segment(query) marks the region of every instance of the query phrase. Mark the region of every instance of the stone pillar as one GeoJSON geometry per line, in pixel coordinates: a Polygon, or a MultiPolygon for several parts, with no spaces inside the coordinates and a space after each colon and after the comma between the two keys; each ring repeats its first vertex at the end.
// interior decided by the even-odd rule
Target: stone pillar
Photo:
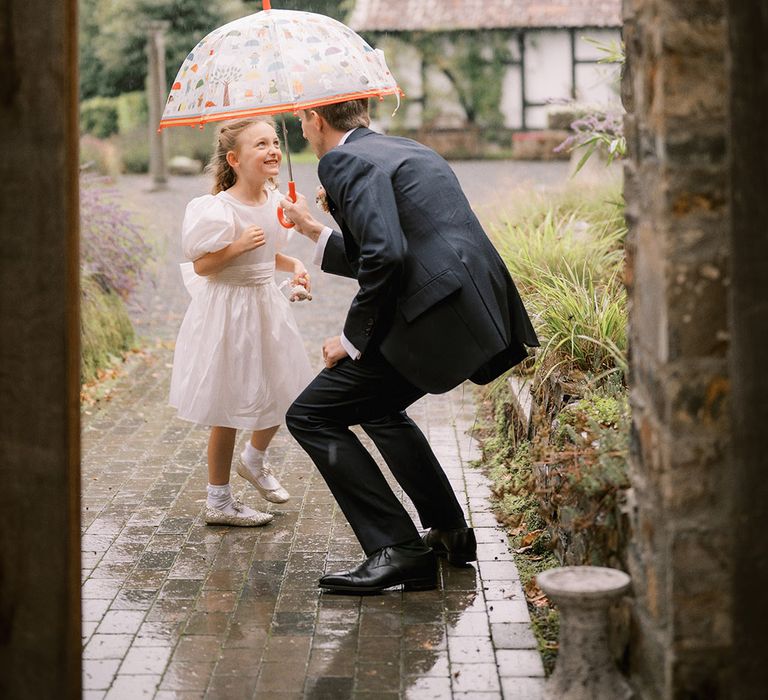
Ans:
{"type": "Polygon", "coordinates": [[[768,338],[768,207],[766,176],[768,170],[768,120],[762,107],[768,99],[768,51],[764,42],[768,29],[768,0],[727,0],[730,43],[730,137],[731,281],[730,289],[733,465],[730,471],[735,487],[734,519],[733,634],[733,652],[732,697],[747,700],[764,697],[768,640],[764,622],[768,617],[768,550],[765,533],[768,522],[768,475],[766,471],[766,427],[768,423],[768,375],[765,364],[765,343],[768,338]]]}
{"type": "Polygon", "coordinates": [[[550,569],[536,576],[539,586],[560,611],[559,650],[555,668],[545,685],[543,700],[632,700],[632,689],[616,668],[609,647],[609,607],[620,599],[630,586],[630,578],[625,572],[605,567],[574,566],[550,569]]]}
{"type": "Polygon", "coordinates": [[[150,161],[150,172],[153,190],[160,190],[165,188],[167,184],[167,138],[166,131],[158,132],[157,130],[167,98],[167,93],[164,34],[169,25],[167,21],[158,20],[147,23],[147,46],[148,68],[146,83],[149,125],[150,161]]]}
{"type": "Polygon", "coordinates": [[[0,21],[0,133],[3,143],[0,165],[0,462],[0,695],[4,700],[39,698],[80,698],[81,681],[79,503],[79,331],[77,27],[77,0],[6,0],[0,21]]]}
{"type": "Polygon", "coordinates": [[[629,156],[625,171],[629,232],[627,281],[630,301],[630,382],[633,423],[630,468],[634,502],[633,537],[627,557],[636,595],[631,660],[632,679],[643,698],[728,698],[727,663],[731,640],[731,556],[734,532],[728,486],[730,429],[728,354],[729,323],[726,300],[728,287],[727,122],[726,32],[723,0],[624,0],[625,34],[628,62],[624,78],[629,156]]]}

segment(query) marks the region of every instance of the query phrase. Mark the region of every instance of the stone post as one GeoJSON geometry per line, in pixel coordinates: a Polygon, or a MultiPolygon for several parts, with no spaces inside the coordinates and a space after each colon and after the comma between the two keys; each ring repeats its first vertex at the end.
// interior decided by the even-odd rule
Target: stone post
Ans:
{"type": "Polygon", "coordinates": [[[73,700],[81,698],[79,436],[79,324],[77,26],[77,0],[5,0],[0,23],[0,137],[3,143],[0,167],[0,484],[0,699],[15,700],[52,698],[73,700]]]}
{"type": "Polygon", "coordinates": [[[631,516],[632,536],[627,555],[634,593],[630,664],[632,684],[642,698],[729,698],[728,663],[731,644],[731,589],[733,545],[740,532],[732,518],[730,443],[729,318],[728,313],[729,261],[727,47],[724,0],[624,0],[624,36],[628,63],[624,77],[628,157],[625,164],[625,194],[628,229],[626,281],[629,295],[630,391],[633,419],[629,464],[633,509],[631,516]]]}
{"type": "Polygon", "coordinates": [[[536,576],[538,585],[557,606],[560,612],[559,651],[555,669],[545,685],[544,700],[628,700],[634,696],[630,686],[617,670],[610,653],[608,638],[608,609],[630,586],[630,577],[619,570],[604,567],[576,566],[548,570],[536,576]]]}
{"type": "Polygon", "coordinates": [[[164,34],[170,22],[158,20],[147,23],[147,46],[148,68],[146,83],[149,123],[150,164],[151,190],[160,190],[165,189],[167,182],[167,138],[166,131],[158,132],[158,127],[166,101],[167,95],[164,34]]]}

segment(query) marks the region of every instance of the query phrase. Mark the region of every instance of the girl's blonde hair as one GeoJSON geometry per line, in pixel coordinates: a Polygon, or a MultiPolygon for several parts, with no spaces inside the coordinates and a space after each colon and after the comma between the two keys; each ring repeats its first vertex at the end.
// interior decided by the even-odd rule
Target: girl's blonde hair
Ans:
{"type": "MultiPolygon", "coordinates": [[[[249,118],[223,122],[217,129],[213,155],[205,170],[206,173],[213,176],[214,182],[212,193],[215,194],[228,189],[234,185],[237,179],[236,173],[228,162],[226,157],[228,152],[237,150],[237,141],[241,134],[249,127],[257,123],[266,123],[276,129],[274,121],[271,117],[258,116],[249,118]]],[[[269,178],[268,181],[272,189],[278,189],[278,183],[275,178],[269,178]]]]}

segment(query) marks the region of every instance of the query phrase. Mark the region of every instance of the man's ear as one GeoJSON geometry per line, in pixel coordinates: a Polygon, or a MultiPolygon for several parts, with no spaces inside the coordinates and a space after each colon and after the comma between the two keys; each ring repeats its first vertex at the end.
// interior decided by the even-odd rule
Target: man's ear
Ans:
{"type": "Polygon", "coordinates": [[[318,130],[322,132],[324,129],[327,123],[323,117],[315,110],[309,110],[308,112],[311,116],[312,119],[315,123],[318,130]]]}

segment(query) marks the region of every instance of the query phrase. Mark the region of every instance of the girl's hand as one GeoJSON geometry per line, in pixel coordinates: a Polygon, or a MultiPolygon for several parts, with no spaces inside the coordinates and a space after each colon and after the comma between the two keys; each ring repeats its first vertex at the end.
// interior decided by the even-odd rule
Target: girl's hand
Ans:
{"type": "Polygon", "coordinates": [[[309,293],[311,289],[310,277],[306,269],[302,269],[295,271],[294,277],[292,278],[291,283],[292,286],[303,286],[309,293]]]}
{"type": "Polygon", "coordinates": [[[266,243],[265,237],[263,229],[256,226],[251,226],[243,231],[240,236],[236,241],[240,254],[248,252],[262,246],[266,243]]]}

